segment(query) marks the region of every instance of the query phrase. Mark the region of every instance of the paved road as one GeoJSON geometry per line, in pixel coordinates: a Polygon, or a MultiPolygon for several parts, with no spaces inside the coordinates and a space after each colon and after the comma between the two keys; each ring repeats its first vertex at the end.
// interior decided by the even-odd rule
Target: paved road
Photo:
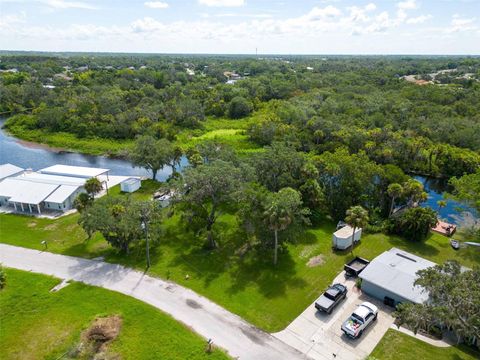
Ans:
{"type": "Polygon", "coordinates": [[[308,357],[276,338],[256,328],[239,317],[227,311],[214,303],[190,290],[176,284],[164,281],[125,267],[100,261],[84,259],[0,244],[0,262],[8,267],[50,275],[63,279],[73,280],[119,292],[131,296],[151,305],[169,314],[179,321],[185,324],[204,337],[213,339],[215,344],[227,350],[232,357],[240,359],[284,360],[307,359],[308,357]]]}

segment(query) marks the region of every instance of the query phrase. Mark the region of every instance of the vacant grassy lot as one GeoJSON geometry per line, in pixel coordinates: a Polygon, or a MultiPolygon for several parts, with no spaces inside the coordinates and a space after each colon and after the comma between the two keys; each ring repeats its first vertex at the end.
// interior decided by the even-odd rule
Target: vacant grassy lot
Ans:
{"type": "Polygon", "coordinates": [[[205,340],[192,332],[169,316],[150,306],[132,298],[110,291],[77,283],[73,283],[57,292],[48,292],[60,281],[50,277],[6,268],[7,276],[7,287],[0,292],[0,352],[2,359],[60,359],[67,352],[78,344],[82,331],[89,327],[94,319],[98,316],[121,315],[123,323],[119,336],[109,347],[109,351],[118,354],[124,359],[228,359],[226,355],[218,350],[211,354],[205,354],[205,340]]]}
{"type": "Polygon", "coordinates": [[[431,345],[407,335],[391,329],[390,328],[370,356],[380,360],[409,360],[413,359],[424,360],[472,360],[480,358],[480,352],[471,349],[463,345],[446,348],[439,348],[431,345]]]}
{"type": "MultiPolygon", "coordinates": [[[[198,292],[267,331],[277,331],[282,329],[307,307],[343,268],[343,264],[353,256],[347,252],[331,252],[331,235],[334,228],[332,223],[325,223],[306,232],[293,244],[288,245],[287,251],[281,253],[277,267],[272,267],[272,253],[258,250],[242,251],[245,237],[238,228],[234,215],[222,215],[215,227],[220,248],[212,252],[202,249],[203,239],[197,239],[190,233],[186,232],[180,219],[174,216],[165,222],[165,230],[161,240],[152,251],[152,266],[149,273],[175,281],[198,292]],[[314,267],[306,266],[309,259],[317,255],[321,256],[322,263],[314,267]],[[184,278],[188,273],[189,279],[184,278]]],[[[67,216],[54,221],[50,220],[3,214],[0,218],[1,242],[42,250],[41,240],[47,240],[49,251],[70,255],[92,258],[103,255],[107,261],[120,263],[141,269],[145,268],[144,246],[140,244],[126,257],[117,253],[98,235],[87,241],[84,232],[76,223],[78,215],[67,216]]],[[[442,262],[448,259],[456,259],[468,267],[480,262],[480,252],[475,249],[467,249],[455,252],[450,246],[447,238],[432,234],[424,243],[413,243],[400,238],[382,234],[364,235],[361,243],[354,249],[354,254],[370,259],[395,246],[437,262],[442,262]]]]}

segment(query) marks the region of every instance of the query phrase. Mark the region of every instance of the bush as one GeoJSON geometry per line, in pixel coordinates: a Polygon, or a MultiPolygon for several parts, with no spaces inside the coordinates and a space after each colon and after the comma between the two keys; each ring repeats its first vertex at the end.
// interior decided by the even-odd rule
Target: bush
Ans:
{"type": "Polygon", "coordinates": [[[3,289],[5,287],[6,283],[6,274],[4,269],[0,264],[0,289],[3,289]]]}
{"type": "Polygon", "coordinates": [[[356,278],[355,282],[355,286],[359,289],[361,289],[362,281],[362,279],[360,278],[356,278]]]}
{"type": "Polygon", "coordinates": [[[229,105],[229,109],[228,111],[229,117],[233,119],[237,119],[242,118],[248,116],[251,112],[253,108],[252,104],[246,99],[244,97],[238,96],[232,99],[229,105]]]}
{"type": "Polygon", "coordinates": [[[418,207],[416,208],[412,208],[407,210],[401,214],[390,219],[390,222],[387,227],[389,231],[403,236],[410,240],[417,241],[425,240],[431,228],[437,224],[437,214],[432,208],[426,208],[418,207]]]}

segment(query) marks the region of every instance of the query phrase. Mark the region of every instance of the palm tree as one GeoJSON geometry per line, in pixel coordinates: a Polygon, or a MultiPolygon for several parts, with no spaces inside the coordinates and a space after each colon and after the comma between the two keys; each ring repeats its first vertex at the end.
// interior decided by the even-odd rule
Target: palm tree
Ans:
{"type": "Polygon", "coordinates": [[[302,204],[300,194],[295,190],[291,188],[283,188],[278,192],[271,195],[268,201],[264,215],[264,220],[269,229],[274,232],[274,265],[277,265],[278,251],[278,232],[287,229],[289,225],[293,222],[296,213],[300,214],[304,211],[300,209],[302,204]]]}
{"type": "Polygon", "coordinates": [[[351,251],[353,255],[353,249],[355,238],[355,233],[357,228],[362,228],[367,225],[369,219],[368,216],[368,211],[361,206],[352,206],[347,210],[346,215],[345,222],[353,228],[352,239],[351,251]]]}
{"type": "Polygon", "coordinates": [[[389,216],[391,216],[393,212],[395,205],[395,200],[400,197],[403,193],[404,189],[403,188],[400,184],[397,183],[393,183],[388,186],[387,191],[388,195],[392,198],[390,212],[389,211],[389,216]]]}
{"type": "Polygon", "coordinates": [[[441,200],[437,201],[437,207],[438,205],[437,212],[440,212],[441,209],[445,207],[446,207],[447,203],[445,200],[441,200]]]}
{"type": "Polygon", "coordinates": [[[85,190],[92,199],[99,193],[103,190],[103,187],[101,182],[98,178],[94,177],[92,177],[86,181],[84,186],[85,190]]]}

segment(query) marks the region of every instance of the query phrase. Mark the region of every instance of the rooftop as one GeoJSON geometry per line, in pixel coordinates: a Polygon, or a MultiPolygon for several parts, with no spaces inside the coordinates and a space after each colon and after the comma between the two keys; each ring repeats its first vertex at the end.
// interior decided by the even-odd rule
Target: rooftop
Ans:
{"type": "Polygon", "coordinates": [[[14,165],[8,163],[0,165],[0,180],[5,178],[19,173],[24,170],[24,169],[14,165]]]}
{"type": "Polygon", "coordinates": [[[384,289],[415,303],[424,303],[428,298],[428,293],[424,291],[422,287],[413,285],[417,277],[416,272],[436,265],[435,263],[396,248],[393,248],[383,253],[370,262],[370,263],[359,276],[362,279],[370,282],[384,289]]]}
{"type": "Polygon", "coordinates": [[[21,180],[40,183],[42,183],[61,185],[82,186],[84,185],[87,179],[83,178],[64,176],[53,175],[41,173],[33,172],[28,173],[28,172],[14,178],[21,180]]]}
{"type": "Polygon", "coordinates": [[[43,201],[60,204],[62,203],[72,194],[80,187],[77,186],[65,185],[61,185],[51,194],[43,201]]]}
{"type": "MultiPolygon", "coordinates": [[[[343,238],[351,237],[353,232],[353,228],[351,226],[347,225],[343,227],[335,232],[334,234],[336,237],[343,238]]],[[[356,234],[358,232],[362,229],[357,227],[355,231],[356,234]]]]}
{"type": "Polygon", "coordinates": [[[89,178],[98,176],[103,174],[109,171],[109,169],[98,168],[86,167],[75,166],[63,165],[58,164],[39,170],[39,172],[44,174],[59,175],[70,176],[85,177],[89,178]]]}
{"type": "Polygon", "coordinates": [[[0,196],[8,197],[10,202],[30,204],[39,204],[59,187],[59,185],[33,182],[20,180],[16,178],[7,178],[0,183],[0,196]]]}

